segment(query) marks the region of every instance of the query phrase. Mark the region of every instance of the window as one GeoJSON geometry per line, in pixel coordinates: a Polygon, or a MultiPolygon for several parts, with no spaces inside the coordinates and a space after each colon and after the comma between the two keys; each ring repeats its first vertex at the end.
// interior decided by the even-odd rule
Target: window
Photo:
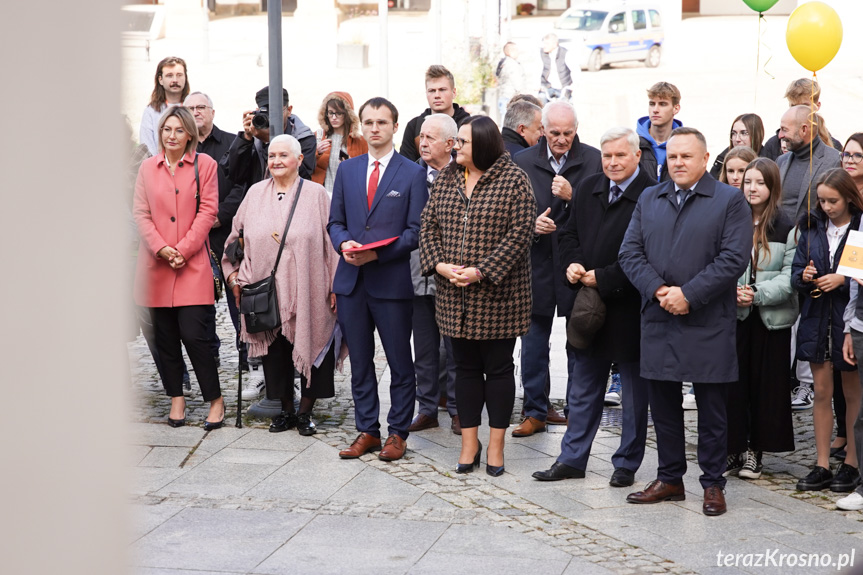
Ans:
{"type": "Polygon", "coordinates": [[[631,14],[633,25],[634,30],[641,30],[646,29],[647,25],[645,14],[643,10],[632,10],[631,14]]]}
{"type": "Polygon", "coordinates": [[[649,13],[652,28],[657,28],[661,27],[662,23],[661,21],[661,17],[658,11],[651,9],[649,13]]]}
{"type": "Polygon", "coordinates": [[[555,23],[555,27],[559,29],[590,31],[599,30],[608,12],[589,10],[575,10],[569,9],[555,23]]]}
{"type": "Polygon", "coordinates": [[[626,31],[625,13],[622,12],[617,14],[610,19],[609,24],[609,32],[614,33],[620,33],[626,31]]]}

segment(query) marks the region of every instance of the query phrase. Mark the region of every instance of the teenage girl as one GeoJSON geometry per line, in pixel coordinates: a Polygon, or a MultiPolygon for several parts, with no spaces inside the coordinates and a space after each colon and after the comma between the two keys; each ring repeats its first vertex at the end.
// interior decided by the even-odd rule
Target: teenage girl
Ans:
{"type": "Polygon", "coordinates": [[[719,176],[719,180],[732,186],[737,188],[741,188],[745,171],[751,162],[755,160],[758,156],[752,149],[747,146],[737,146],[730,149],[727,153],[719,176]]]}
{"type": "Polygon", "coordinates": [[[839,370],[847,405],[846,422],[853,426],[860,403],[861,392],[855,367],[844,360],[842,350],[844,324],[843,315],[849,299],[849,279],[835,273],[850,229],[858,229],[863,208],[863,201],[850,175],[844,169],[836,168],[825,173],[817,182],[817,205],[810,215],[802,217],[798,225],[799,233],[798,246],[792,266],[792,283],[803,296],[800,323],[797,334],[797,358],[810,363],[813,375],[815,396],[813,414],[817,461],[811,472],[797,483],[797,490],[820,490],[829,487],[834,492],[851,492],[859,481],[852,428],[847,430],[847,444],[845,461],[839,465],[834,476],[830,469],[829,447],[833,421],[831,402],[833,391],[833,369],[839,370]]]}
{"type": "MultiPolygon", "coordinates": [[[[741,188],[751,207],[753,223],[753,250],[750,264],[738,281],[737,298],[737,350],[739,366],[739,380],[729,388],[727,403],[728,431],[728,471],[739,469],[739,476],[748,479],[759,479],[762,471],[762,452],[794,451],[793,428],[789,393],[791,328],[796,320],[798,312],[797,297],[791,285],[791,266],[796,249],[793,225],[781,211],[781,182],[778,167],[772,160],[761,158],[753,161],[745,167],[741,188]]],[[[725,165],[729,169],[734,161],[727,158],[725,165]]]]}

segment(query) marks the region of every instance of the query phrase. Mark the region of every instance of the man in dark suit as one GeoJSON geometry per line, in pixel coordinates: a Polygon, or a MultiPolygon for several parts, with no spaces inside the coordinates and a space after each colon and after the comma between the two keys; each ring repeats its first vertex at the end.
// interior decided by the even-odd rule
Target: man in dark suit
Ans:
{"type": "Polygon", "coordinates": [[[657,439],[658,461],[657,479],[648,484],[645,490],[630,494],[626,500],[632,503],[652,503],[686,499],[682,478],[686,470],[684,426],[680,382],[693,381],[698,409],[698,461],[702,471],[700,482],[704,489],[703,514],[716,516],[726,512],[724,492],[727,449],[726,386],[739,378],[736,348],[736,283],[750,261],[752,246],[751,210],[739,190],[717,181],[706,172],[709,156],[703,134],[692,128],[676,128],[667,144],[667,159],[671,180],[647,189],[641,195],[619,253],[620,266],[641,295],[641,376],[649,380],[649,401],[657,439]]]}
{"type": "MultiPolygon", "coordinates": [[[[600,150],[580,142],[577,133],[578,124],[575,110],[569,102],[556,101],[546,105],[542,112],[543,135],[537,144],[518,153],[513,161],[528,174],[535,195],[538,215],[535,225],[535,235],[531,251],[533,305],[529,332],[521,340],[521,364],[524,393],[524,421],[511,432],[514,437],[523,437],[545,431],[547,423],[566,424],[566,418],[559,415],[549,402],[549,343],[555,312],[560,316],[569,317],[575,295],[566,279],[559,255],[557,227],[565,224],[569,217],[573,188],[586,177],[601,172],[600,150]]],[[[568,389],[572,381],[574,356],[567,346],[568,372],[568,389]]]]}
{"type": "MultiPolygon", "coordinates": [[[[437,415],[442,385],[447,399],[446,408],[451,417],[451,430],[458,435],[462,434],[456,407],[455,392],[455,367],[449,337],[441,337],[436,318],[436,278],[422,275],[419,250],[411,252],[411,272],[414,289],[413,312],[413,325],[414,365],[416,373],[418,413],[407,431],[415,432],[440,426],[437,415]]],[[[421,159],[417,162],[425,171],[429,193],[440,171],[454,160],[452,153],[458,132],[456,122],[446,114],[436,113],[425,117],[420,130],[419,148],[421,159]]]]}
{"type": "Polygon", "coordinates": [[[501,132],[506,150],[513,156],[522,150],[537,144],[542,134],[542,108],[527,101],[518,101],[509,106],[505,115],[501,132]]]}
{"type": "Polygon", "coordinates": [[[560,234],[560,259],[568,280],[575,290],[595,287],[606,307],[606,320],[585,349],[572,349],[575,357],[575,376],[568,392],[567,403],[569,409],[567,430],[561,443],[561,454],[549,470],[533,473],[534,478],[545,481],[584,477],[592,443],[601,420],[605,388],[611,363],[616,361],[622,378],[623,420],[620,446],[611,459],[615,468],[609,484],[616,487],[630,486],[643,459],[647,430],[648,384],[639,373],[640,326],[640,295],[625,276],[618,261],[618,252],[639,197],[645,188],[657,184],[650,174],[639,168],[640,153],[638,136],[629,128],[613,128],[602,136],[601,145],[603,173],[587,177],[576,189],[569,219],[560,234]]]}
{"type": "Polygon", "coordinates": [[[335,178],[328,231],[333,245],[343,257],[338,266],[334,281],[339,325],[349,348],[356,427],[360,433],[350,447],[340,452],[341,458],[355,458],[367,452],[380,450],[379,459],[390,461],[403,457],[415,403],[415,374],[410,347],[413,289],[410,270],[410,252],[418,247],[420,216],[428,197],[425,172],[421,167],[396,153],[393,146],[393,136],[398,127],[398,110],[385,98],[373,98],[360,106],[359,115],[369,153],[341,162],[335,178]],[[378,331],[387,359],[391,374],[390,392],[391,406],[388,416],[388,439],[381,450],[378,396],[374,360],[374,330],[378,331]],[[354,252],[344,250],[395,237],[395,242],[378,249],[354,252]]]}

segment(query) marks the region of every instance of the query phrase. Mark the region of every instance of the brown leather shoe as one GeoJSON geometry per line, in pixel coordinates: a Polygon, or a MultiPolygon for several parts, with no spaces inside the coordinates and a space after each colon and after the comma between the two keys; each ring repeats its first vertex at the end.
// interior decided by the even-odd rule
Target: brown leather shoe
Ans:
{"type": "Polygon", "coordinates": [[[378,455],[378,459],[386,461],[393,461],[402,458],[405,452],[406,446],[406,441],[399,436],[394,434],[388,437],[381,451],[378,455]]]}
{"type": "Polygon", "coordinates": [[[339,457],[345,459],[350,459],[357,458],[365,453],[381,450],[381,442],[380,438],[372,436],[367,433],[363,432],[359,434],[350,447],[339,452],[339,457]]]}
{"type": "Polygon", "coordinates": [[[704,489],[703,513],[708,516],[717,516],[723,514],[727,511],[727,508],[723,490],[720,486],[715,485],[704,489]]]}
{"type": "Polygon", "coordinates": [[[446,409],[448,400],[446,395],[445,394],[440,396],[438,403],[438,408],[441,409],[446,409]]]}
{"type": "Polygon", "coordinates": [[[654,480],[648,484],[645,490],[629,494],[626,498],[627,502],[639,504],[648,504],[666,501],[680,501],[685,500],[685,492],[683,482],[677,485],[668,484],[658,480],[654,480]]]}
{"type": "Polygon", "coordinates": [[[567,425],[567,418],[551,406],[548,410],[546,422],[548,424],[567,425]]]}
{"type": "Polygon", "coordinates": [[[533,434],[546,431],[546,423],[529,416],[523,420],[521,424],[514,429],[512,433],[512,437],[525,437],[533,435],[533,434]]]}
{"type": "Polygon", "coordinates": [[[452,417],[451,427],[453,434],[461,436],[462,434],[462,430],[458,414],[452,417]]]}
{"type": "Polygon", "coordinates": [[[418,414],[413,420],[408,429],[409,432],[415,432],[427,429],[439,427],[439,423],[437,418],[433,418],[423,414],[418,414]]]}

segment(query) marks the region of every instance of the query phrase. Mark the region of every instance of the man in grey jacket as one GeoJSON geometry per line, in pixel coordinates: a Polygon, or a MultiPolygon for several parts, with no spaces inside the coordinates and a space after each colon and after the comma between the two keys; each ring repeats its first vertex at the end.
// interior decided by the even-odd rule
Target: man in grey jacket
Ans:
{"type": "MultiPolygon", "coordinates": [[[[460,435],[461,430],[456,409],[454,384],[455,376],[455,367],[448,338],[441,337],[435,317],[435,277],[423,277],[420,270],[419,249],[411,253],[411,272],[414,289],[413,318],[412,322],[414,353],[414,364],[416,372],[418,411],[408,430],[414,432],[439,426],[437,414],[441,381],[445,385],[447,398],[447,409],[452,419],[452,431],[460,435]],[[445,368],[441,370],[441,362],[445,356],[445,368]],[[442,338],[446,352],[441,354],[442,338]]],[[[430,114],[423,122],[419,134],[420,165],[426,169],[427,181],[430,193],[437,174],[452,161],[452,152],[458,128],[453,118],[446,114],[430,114]]]]}
{"type": "Polygon", "coordinates": [[[818,136],[817,125],[810,124],[810,107],[801,104],[790,108],[783,114],[780,125],[779,138],[785,141],[789,151],[777,159],[782,183],[782,208],[787,217],[795,224],[817,204],[816,190],[811,188],[811,199],[808,191],[820,175],[830,169],[840,166],[841,155],[839,151],[824,144],[818,136]],[[810,168],[810,148],[811,150],[811,171],[810,168]]]}

